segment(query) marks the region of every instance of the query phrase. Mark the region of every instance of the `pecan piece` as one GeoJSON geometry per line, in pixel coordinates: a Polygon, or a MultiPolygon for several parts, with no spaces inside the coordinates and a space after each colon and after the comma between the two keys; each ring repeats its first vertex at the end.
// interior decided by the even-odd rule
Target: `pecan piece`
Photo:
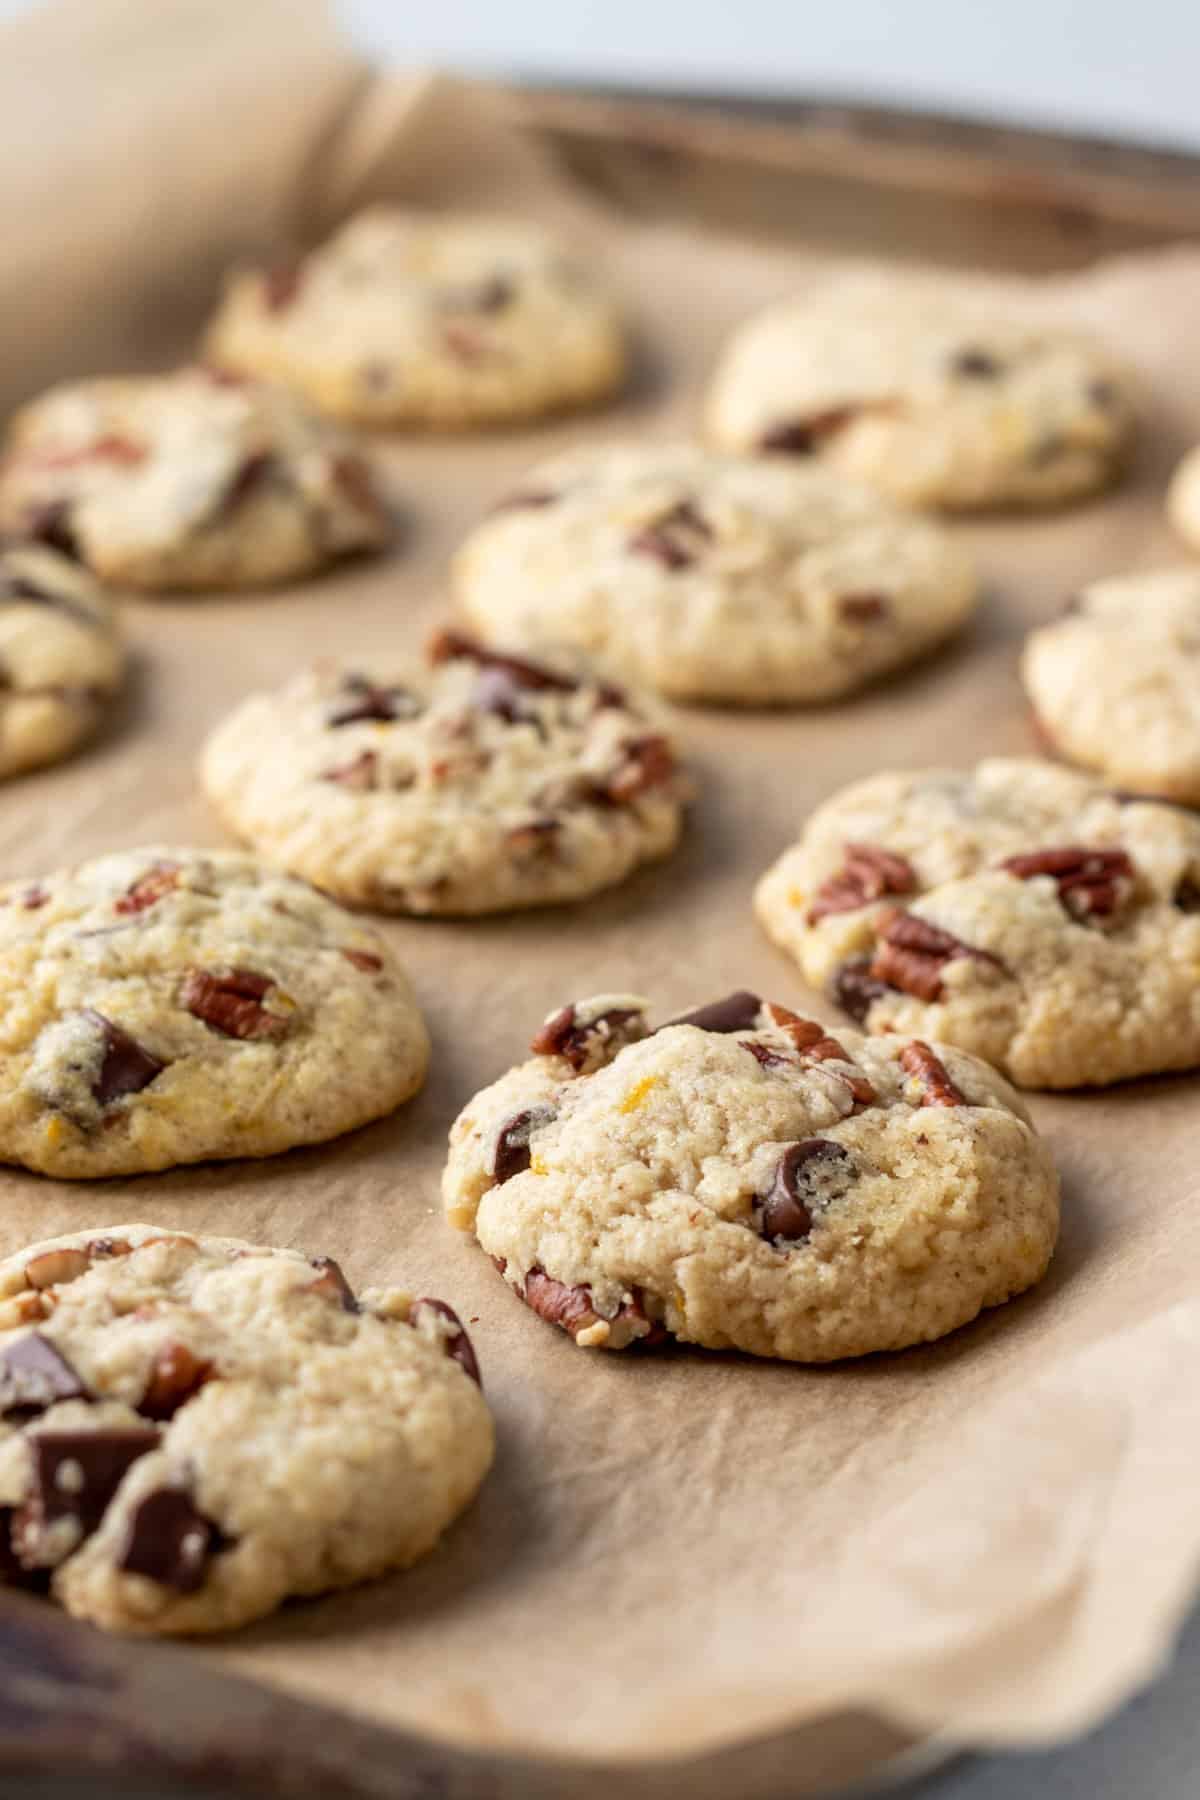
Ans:
{"type": "Polygon", "coordinates": [[[151,907],[177,887],[179,882],[180,864],[173,862],[162,862],[154,864],[130,886],[128,890],[115,903],[115,911],[122,915],[137,914],[151,907]]]}
{"type": "Polygon", "coordinates": [[[851,422],[859,409],[852,405],[824,409],[804,419],[782,422],[764,433],[759,441],[761,449],[768,451],[779,451],[805,455],[815,454],[825,442],[851,422]]]}
{"type": "Polygon", "coordinates": [[[922,1083],[923,1090],[920,1105],[956,1106],[969,1104],[965,1096],[952,1080],[944,1064],[926,1043],[914,1039],[901,1050],[898,1060],[905,1072],[922,1083]]]}
{"type": "Polygon", "coordinates": [[[836,970],[831,985],[831,995],[837,1004],[858,1023],[864,1022],[873,1003],[888,991],[886,984],[875,978],[871,972],[873,958],[869,955],[863,955],[848,960],[836,970]]]}
{"type": "Polygon", "coordinates": [[[348,1314],[358,1314],[362,1309],[341,1267],[334,1259],[327,1257],[310,1258],[312,1265],[318,1272],[318,1277],[306,1290],[336,1302],[348,1314]]]}
{"type": "Polygon", "coordinates": [[[138,1574],[184,1595],[201,1588],[209,1559],[232,1545],[219,1528],[199,1511],[183,1488],[165,1486],[146,1495],[132,1512],[117,1566],[124,1572],[138,1574]]]}
{"type": "Polygon", "coordinates": [[[326,725],[332,729],[364,721],[387,723],[415,718],[421,711],[421,703],[411,692],[400,686],[380,687],[359,674],[348,674],[341,684],[348,700],[327,716],[326,725]]]}
{"type": "Polygon", "coordinates": [[[826,1032],[825,1027],[816,1021],[805,1019],[774,1002],[766,1002],[763,1008],[769,1023],[786,1035],[807,1063],[836,1061],[849,1065],[852,1073],[836,1072],[849,1088],[857,1104],[870,1105],[876,1097],[874,1088],[865,1075],[858,1071],[853,1059],[841,1043],[826,1032]]]}
{"type": "Polygon", "coordinates": [[[215,1366],[211,1360],[198,1357],[185,1345],[173,1341],[161,1346],[152,1366],[145,1391],[136,1409],[146,1418],[161,1422],[169,1421],[215,1374],[215,1366]]]}
{"type": "Polygon", "coordinates": [[[446,1353],[453,1360],[457,1361],[469,1377],[482,1387],[481,1373],[470,1338],[458,1315],[447,1303],[435,1298],[424,1297],[414,1302],[410,1315],[410,1324],[417,1326],[422,1312],[430,1312],[447,1323],[451,1329],[443,1338],[446,1353]]]}
{"type": "Polygon", "coordinates": [[[611,1059],[612,1053],[646,1035],[643,1007],[639,1006],[611,1006],[595,1013],[586,1005],[568,1004],[548,1017],[532,1039],[530,1049],[534,1055],[562,1056],[576,1073],[599,1066],[611,1059]]]}
{"type": "Polygon", "coordinates": [[[580,1334],[601,1323],[608,1326],[607,1346],[616,1350],[638,1344],[646,1348],[654,1347],[666,1340],[669,1334],[661,1323],[650,1319],[644,1309],[644,1294],[635,1286],[632,1301],[622,1303],[613,1319],[608,1320],[596,1311],[590,1286],[582,1284],[571,1286],[551,1277],[536,1265],[529,1272],[520,1291],[527,1304],[544,1320],[557,1326],[577,1341],[580,1334]]]}
{"type": "Polygon", "coordinates": [[[943,993],[942,972],[949,962],[966,958],[990,962],[999,968],[1003,966],[995,956],[966,944],[949,933],[912,914],[891,907],[878,918],[879,944],[869,967],[870,978],[930,1003],[939,1000],[943,993]]]}
{"type": "Polygon", "coordinates": [[[1008,857],[997,866],[1023,880],[1046,874],[1055,880],[1060,904],[1081,923],[1092,917],[1106,918],[1112,915],[1127,896],[1135,875],[1134,865],[1125,850],[1066,845],[1008,857]]]}
{"type": "Polygon", "coordinates": [[[378,757],[374,751],[365,750],[348,763],[327,771],[320,779],[359,792],[374,791],[378,785],[378,757]]]}
{"type": "Polygon", "coordinates": [[[670,571],[678,571],[694,563],[713,537],[712,527],[690,500],[683,499],[637,532],[627,541],[630,552],[652,557],[670,571]]]}
{"type": "Polygon", "coordinates": [[[73,1246],[64,1246],[44,1252],[25,1265],[24,1274],[29,1286],[40,1291],[67,1284],[86,1274],[91,1265],[91,1258],[86,1250],[73,1246]]]}
{"type": "Polygon", "coordinates": [[[34,1431],[27,1440],[34,1482],[24,1502],[14,1514],[12,1525],[13,1546],[24,1568],[52,1566],[98,1528],[125,1475],[137,1460],[157,1448],[162,1434],[150,1426],[86,1430],[34,1431]],[[62,1521],[74,1525],[73,1543],[51,1529],[62,1521]]]}
{"type": "Polygon", "coordinates": [[[644,792],[668,782],[676,770],[676,761],[668,741],[657,733],[632,740],[623,747],[623,760],[617,768],[602,784],[602,792],[605,798],[616,804],[626,804],[644,792]]]}
{"type": "Polygon", "coordinates": [[[60,1401],[91,1398],[88,1390],[75,1369],[49,1339],[35,1331],[9,1344],[0,1354],[0,1418],[23,1421],[45,1411],[60,1401]]]}
{"type": "Polygon", "coordinates": [[[852,1158],[842,1145],[832,1140],[813,1138],[788,1145],[774,1170],[769,1187],[762,1195],[761,1232],[765,1238],[801,1241],[810,1234],[814,1220],[814,1209],[845,1192],[857,1172],[852,1158]]]}
{"type": "Polygon", "coordinates": [[[288,1020],[267,1010],[260,1002],[274,984],[272,978],[244,968],[233,968],[221,971],[192,968],[186,972],[180,994],[180,1003],[185,1009],[211,1029],[223,1035],[245,1041],[278,1038],[287,1033],[288,1020]]]}
{"type": "Polygon", "coordinates": [[[906,894],[914,891],[917,885],[916,873],[905,857],[877,846],[860,842],[845,842],[842,869],[820,885],[807,915],[810,925],[830,914],[857,909],[888,894],[906,894]]]}
{"type": "Polygon", "coordinates": [[[551,1106],[541,1104],[519,1112],[503,1123],[498,1132],[492,1156],[491,1171],[497,1186],[530,1168],[532,1157],[531,1141],[534,1134],[551,1123],[557,1115],[551,1106]]]}
{"type": "Polygon", "coordinates": [[[83,1014],[100,1033],[103,1044],[102,1060],[92,1087],[93,1096],[100,1108],[106,1108],[118,1099],[141,1091],[152,1083],[168,1065],[148,1051],[127,1032],[95,1009],[87,1008],[83,1014]]]}
{"type": "Polygon", "coordinates": [[[383,969],[383,959],[372,953],[356,949],[343,947],[341,953],[351,964],[361,971],[367,973],[377,973],[383,969]]]}

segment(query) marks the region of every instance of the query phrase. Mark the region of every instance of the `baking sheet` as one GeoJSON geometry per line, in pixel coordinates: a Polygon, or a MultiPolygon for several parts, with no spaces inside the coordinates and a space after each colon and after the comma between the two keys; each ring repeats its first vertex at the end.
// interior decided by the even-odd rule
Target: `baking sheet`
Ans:
{"type": "MultiPolygon", "coordinates": [[[[482,1255],[442,1225],[436,1193],[447,1128],[464,1100],[517,1057],[543,1014],[581,992],[645,991],[665,1013],[741,985],[830,1017],[757,930],[748,907],[754,879],[823,796],[874,769],[1034,749],[1014,668],[1022,634],[1088,578],[1178,555],[1160,519],[1160,489],[1175,455],[1200,432],[1200,368],[1193,355],[1200,254],[1144,255],[1040,288],[989,282],[1028,309],[1092,323],[1142,369],[1150,424],[1134,476],[1118,495],[1052,518],[955,525],[981,557],[988,589],[980,617],[961,642],[927,664],[840,706],[795,714],[679,713],[700,796],[679,854],[585,906],[461,924],[397,921],[385,927],[409,964],[435,1036],[426,1092],[393,1118],[323,1149],[118,1183],[68,1184],[0,1172],[0,1255],[53,1232],[136,1219],[292,1244],[338,1257],[354,1285],[391,1281],[445,1295],[471,1324],[500,1431],[500,1459],[479,1503],[426,1563],[399,1578],[289,1610],[197,1656],[396,1725],[547,1755],[667,1757],[858,1706],[964,1739],[1030,1741],[1081,1728],[1154,1672],[1191,1593],[1200,1552],[1200,1305],[1193,1079],[1032,1101],[1066,1177],[1063,1245],[1041,1289],[934,1347],[813,1371],[682,1350],[646,1358],[585,1355],[518,1305],[482,1255]]],[[[92,0],[107,22],[90,52],[121,78],[120,116],[81,95],[89,154],[61,150],[53,219],[9,178],[0,206],[11,266],[0,278],[0,388],[14,401],[55,370],[132,366],[186,352],[221,261],[242,245],[270,247],[373,193],[433,204],[505,205],[549,215],[601,261],[636,323],[639,372],[621,406],[580,421],[474,439],[374,440],[403,528],[395,553],[268,596],[129,603],[124,614],[139,663],[125,710],[91,753],[0,791],[0,876],[31,876],[109,848],[225,841],[197,793],[193,767],[203,735],[244,693],[285,678],[300,658],[416,642],[445,611],[445,560],[464,529],[540,455],[625,432],[669,436],[694,422],[702,379],[724,334],[747,310],[817,274],[819,258],[626,221],[572,190],[507,125],[504,99],[451,83],[371,83],[325,33],[319,9],[267,0],[196,69],[173,46],[175,17],[212,26],[242,16],[224,0],[187,0],[153,34],[149,8],[92,0]],[[170,243],[147,241],[144,219],[171,216],[170,243]],[[245,107],[252,72],[275,103],[245,107]],[[213,169],[234,118],[239,154],[213,169]],[[287,91],[311,96],[303,133],[287,91]],[[105,194],[107,242],[89,223],[105,194]]],[[[0,78],[16,119],[52,55],[32,34],[0,78]]]]}

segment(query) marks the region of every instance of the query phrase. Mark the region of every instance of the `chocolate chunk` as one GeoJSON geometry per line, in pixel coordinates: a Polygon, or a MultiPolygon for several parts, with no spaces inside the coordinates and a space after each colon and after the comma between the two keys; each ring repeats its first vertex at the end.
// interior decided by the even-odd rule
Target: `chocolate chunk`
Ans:
{"type": "Polygon", "coordinates": [[[81,561],[80,547],[72,525],[73,502],[63,499],[33,507],[25,518],[25,531],[30,538],[51,548],[72,560],[81,561]]]}
{"type": "Polygon", "coordinates": [[[759,441],[763,450],[805,455],[815,454],[826,440],[849,424],[859,409],[853,406],[830,407],[805,419],[782,422],[764,434],[759,441]]]}
{"type": "Polygon", "coordinates": [[[265,1009],[261,1004],[264,995],[275,985],[272,978],[244,968],[233,968],[218,972],[193,968],[186,972],[180,995],[180,1004],[195,1017],[219,1034],[245,1041],[280,1038],[288,1029],[288,1020],[265,1009]]]}
{"type": "Polygon", "coordinates": [[[148,1494],[134,1509],[129,1519],[126,1537],[117,1565],[123,1572],[140,1575],[184,1595],[202,1588],[209,1559],[231,1545],[213,1521],[201,1514],[183,1488],[163,1487],[148,1494]]]}
{"type": "Polygon", "coordinates": [[[13,1519],[13,1540],[19,1559],[27,1568],[60,1561],[52,1540],[48,1541],[49,1528],[62,1520],[74,1521],[82,1538],[88,1537],[100,1526],[109,1505],[133,1463],[157,1448],[162,1434],[150,1426],[32,1432],[27,1439],[34,1486],[13,1519]]]}
{"type": "Polygon", "coordinates": [[[38,1332],[33,1332],[9,1344],[0,1354],[0,1418],[26,1421],[61,1401],[90,1398],[89,1392],[76,1371],[51,1341],[38,1332]]]}
{"type": "Polygon", "coordinates": [[[378,785],[378,755],[373,751],[365,750],[349,762],[327,772],[320,778],[357,792],[374,791],[378,785]]]}
{"type": "Polygon", "coordinates": [[[362,1309],[340,1266],[334,1259],[327,1257],[310,1258],[313,1268],[319,1271],[318,1278],[308,1290],[335,1301],[349,1314],[358,1314],[362,1309]]]}
{"type": "Polygon", "coordinates": [[[152,1366],[146,1389],[136,1409],[145,1417],[157,1421],[169,1421],[215,1374],[215,1366],[211,1360],[198,1357],[184,1344],[172,1341],[161,1347],[152,1366]]]}
{"type": "Polygon", "coordinates": [[[178,886],[180,865],[174,862],[160,862],[152,865],[115,903],[115,912],[124,915],[138,914],[155,904],[178,886]]]}
{"type": "Polygon", "coordinates": [[[920,1105],[956,1106],[968,1104],[966,1097],[952,1080],[944,1064],[925,1042],[913,1039],[900,1053],[898,1060],[904,1071],[924,1084],[920,1105]]]}
{"type": "Polygon", "coordinates": [[[970,379],[994,379],[1002,373],[1002,365],[991,353],[973,346],[958,351],[951,360],[950,368],[953,374],[970,379]]]}
{"type": "Polygon", "coordinates": [[[644,1032],[631,1033],[627,1029],[634,1020],[641,1024],[645,1015],[637,1008],[614,1008],[581,1022],[575,1005],[567,1005],[547,1019],[532,1039],[530,1049],[534,1055],[555,1055],[563,1057],[577,1073],[616,1043],[617,1047],[632,1041],[644,1032]]]}
{"type": "Polygon", "coordinates": [[[502,670],[519,686],[538,691],[574,692],[579,686],[579,682],[531,660],[490,650],[465,634],[451,628],[445,628],[435,634],[428,647],[428,658],[432,666],[455,660],[471,660],[483,668],[502,670]]]}
{"type": "Polygon", "coordinates": [[[461,1366],[469,1377],[482,1387],[482,1381],[478,1363],[470,1338],[456,1312],[446,1303],[436,1298],[424,1297],[414,1302],[410,1320],[416,1325],[421,1309],[430,1309],[448,1322],[454,1329],[455,1335],[444,1339],[447,1354],[461,1366]]]}
{"type": "Polygon", "coordinates": [[[675,756],[667,740],[659,734],[651,734],[631,741],[622,747],[622,761],[615,771],[602,783],[604,797],[618,805],[627,804],[642,793],[670,781],[676,770],[675,756]]]}
{"type": "Polygon", "coordinates": [[[873,624],[881,622],[890,616],[892,608],[889,600],[884,596],[872,593],[855,593],[841,596],[838,602],[838,610],[842,618],[849,622],[859,624],[873,624]]]}
{"type": "Polygon", "coordinates": [[[719,1000],[667,1021],[659,1030],[671,1025],[689,1025],[704,1031],[726,1034],[755,1028],[762,1008],[760,997],[748,991],[739,990],[719,1000]]]}
{"type": "Polygon", "coordinates": [[[867,843],[847,842],[844,846],[843,866],[839,872],[825,881],[818,889],[807,916],[811,925],[826,915],[857,909],[888,894],[904,894],[914,891],[917,885],[916,873],[905,857],[867,843]]]}
{"type": "Polygon", "coordinates": [[[831,1140],[814,1138],[789,1145],[777,1164],[770,1186],[762,1198],[761,1232],[764,1237],[799,1241],[807,1237],[812,1229],[814,1208],[845,1189],[856,1173],[852,1159],[843,1146],[831,1140]]]}
{"type": "Polygon", "coordinates": [[[998,866],[1023,880],[1046,874],[1055,879],[1059,901],[1080,922],[1092,917],[1107,917],[1114,913],[1125,898],[1135,877],[1134,865],[1125,850],[1067,846],[1040,850],[1004,859],[998,866]]]}
{"type": "Polygon", "coordinates": [[[713,529],[691,501],[684,499],[630,537],[628,547],[633,553],[652,557],[669,570],[678,571],[694,563],[713,537],[713,529]]]}
{"type": "Polygon", "coordinates": [[[863,955],[849,960],[840,966],[833,978],[831,992],[836,1003],[859,1024],[865,1021],[871,1005],[888,991],[885,983],[871,975],[872,959],[871,955],[863,955]]]}
{"type": "Polygon", "coordinates": [[[1172,904],[1186,914],[1194,914],[1200,911],[1200,884],[1192,876],[1184,876],[1176,886],[1172,896],[1172,904]]]}
{"type": "Polygon", "coordinates": [[[262,291],[264,303],[268,311],[279,312],[290,306],[298,295],[304,279],[303,263],[293,261],[279,264],[264,271],[262,277],[262,291]]]}
{"type": "Polygon", "coordinates": [[[365,721],[387,723],[415,718],[422,710],[421,702],[411,692],[401,686],[379,687],[361,675],[351,674],[346,677],[342,685],[348,700],[328,716],[326,722],[330,729],[365,721]]]}
{"type": "Polygon", "coordinates": [[[988,962],[1001,969],[1003,965],[992,953],[976,949],[918,916],[893,908],[881,914],[877,921],[880,941],[870,967],[870,977],[927,1002],[938,1001],[942,995],[942,972],[949,962],[966,958],[988,962]]]}
{"type": "Polygon", "coordinates": [[[87,1008],[82,1013],[102,1035],[104,1048],[102,1061],[92,1089],[94,1098],[101,1107],[106,1107],[124,1096],[141,1091],[153,1082],[167,1065],[144,1048],[128,1033],[95,1009],[87,1008]]]}
{"type": "Polygon", "coordinates": [[[532,1157],[531,1140],[534,1133],[551,1123],[557,1115],[552,1106],[538,1105],[511,1116],[501,1127],[497,1136],[492,1165],[492,1170],[496,1184],[502,1184],[530,1167],[532,1157]]]}

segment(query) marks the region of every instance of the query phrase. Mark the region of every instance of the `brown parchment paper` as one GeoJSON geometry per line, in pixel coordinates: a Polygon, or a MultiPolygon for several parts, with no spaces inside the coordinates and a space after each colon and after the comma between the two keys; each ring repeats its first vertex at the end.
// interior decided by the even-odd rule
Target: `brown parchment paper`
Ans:
{"type": "MultiPolygon", "coordinates": [[[[1041,1289],[931,1348],[814,1371],[682,1350],[644,1359],[581,1353],[517,1304],[481,1254],[442,1225],[437,1185],[447,1127],[464,1100],[518,1056],[540,1017],[570,996],[609,988],[647,992],[667,1011],[743,984],[830,1016],[752,923],[751,883],[822,796],[875,768],[1033,750],[1014,665],[1021,636],[1086,578],[1176,555],[1160,519],[1160,489],[1175,455],[1200,432],[1200,256],[1180,250],[1012,294],[1027,306],[1092,323],[1143,370],[1149,426],[1134,478],[1114,497],[1050,518],[961,525],[988,577],[982,614],[960,644],[926,665],[837,708],[767,715],[692,711],[677,717],[700,791],[686,842],[672,860],[585,906],[463,924],[390,922],[433,1025],[435,1060],[426,1092],[393,1118],[323,1149],[118,1183],[73,1185],[0,1172],[0,1254],[56,1231],[141,1218],[333,1253],[356,1284],[389,1280],[445,1295],[469,1318],[499,1425],[499,1461],[480,1501],[425,1564],[399,1578],[299,1607],[196,1655],[378,1719],[472,1742],[561,1754],[670,1755],[859,1706],[967,1740],[1036,1741],[1082,1728],[1155,1672],[1190,1597],[1200,1557],[1200,1220],[1195,1079],[1151,1081],[1096,1094],[1032,1099],[1066,1177],[1063,1244],[1041,1289]]],[[[0,791],[0,875],[29,876],[118,845],[223,841],[197,792],[193,766],[203,735],[245,692],[283,679],[301,658],[418,640],[443,610],[445,559],[460,534],[535,456],[618,432],[670,434],[693,422],[702,379],[724,334],[749,308],[811,277],[818,259],[626,221],[572,190],[509,125],[504,98],[465,86],[367,77],[313,4],[91,0],[0,33],[0,114],[9,141],[0,193],[0,388],[11,403],[53,375],[142,365],[185,353],[227,258],[320,230],[366,195],[526,209],[553,217],[601,262],[636,322],[641,364],[628,398],[604,416],[479,439],[375,440],[404,531],[393,554],[269,596],[127,603],[138,668],[123,713],[91,752],[0,791]]]]}

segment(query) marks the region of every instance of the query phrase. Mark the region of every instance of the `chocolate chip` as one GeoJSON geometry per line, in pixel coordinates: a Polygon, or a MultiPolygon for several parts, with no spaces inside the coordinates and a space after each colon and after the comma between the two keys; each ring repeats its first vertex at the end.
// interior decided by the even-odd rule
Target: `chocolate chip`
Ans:
{"type": "Polygon", "coordinates": [[[1192,876],[1184,876],[1177,885],[1172,896],[1172,904],[1186,914],[1194,914],[1200,912],[1200,885],[1192,876]]]}
{"type": "Polygon", "coordinates": [[[199,1512],[186,1492],[179,1487],[165,1487],[152,1491],[136,1506],[129,1519],[126,1538],[116,1564],[123,1572],[140,1575],[182,1594],[194,1593],[202,1587],[209,1558],[230,1547],[230,1542],[210,1519],[199,1512]]]}
{"type": "Polygon", "coordinates": [[[782,422],[764,434],[759,441],[763,450],[805,455],[815,454],[821,447],[824,441],[845,427],[855,416],[858,409],[850,405],[825,409],[805,419],[782,422]]]}
{"type": "Polygon", "coordinates": [[[127,1032],[95,1009],[87,1008],[82,1013],[100,1033],[103,1041],[103,1055],[99,1070],[92,1087],[92,1093],[99,1106],[106,1107],[124,1096],[142,1091],[162,1073],[167,1064],[150,1053],[127,1032]]]}
{"type": "Polygon", "coordinates": [[[944,1064],[926,1043],[915,1039],[901,1050],[898,1060],[904,1071],[924,1084],[920,1102],[922,1106],[957,1106],[969,1104],[966,1097],[952,1080],[944,1064]]]}
{"type": "Polygon", "coordinates": [[[581,1021],[575,1005],[567,1005],[547,1019],[532,1039],[530,1049],[534,1055],[553,1055],[563,1057],[577,1073],[616,1042],[618,1046],[633,1041],[641,1032],[634,1034],[627,1029],[632,1022],[642,1023],[644,1015],[638,1008],[615,1008],[581,1021]]]}
{"type": "Polygon", "coordinates": [[[348,702],[330,714],[325,722],[329,728],[339,728],[350,724],[367,721],[385,723],[411,719],[419,715],[422,709],[420,701],[408,690],[400,686],[381,687],[357,673],[345,676],[342,686],[348,702]]]}
{"type": "Polygon", "coordinates": [[[458,1315],[447,1303],[435,1298],[425,1297],[415,1301],[410,1315],[412,1323],[416,1324],[421,1309],[430,1309],[454,1327],[455,1335],[444,1340],[447,1354],[461,1366],[469,1377],[482,1387],[481,1374],[471,1341],[458,1315]]]}
{"type": "Polygon", "coordinates": [[[789,1145],[775,1167],[770,1186],[762,1198],[761,1232],[765,1238],[798,1241],[807,1237],[812,1229],[814,1208],[844,1191],[856,1173],[853,1161],[843,1146],[831,1140],[814,1138],[789,1145]]]}
{"type": "Polygon", "coordinates": [[[338,1303],[345,1312],[357,1315],[361,1310],[359,1303],[339,1264],[334,1259],[327,1257],[310,1258],[313,1268],[319,1271],[317,1280],[312,1283],[308,1291],[319,1294],[338,1303]]]}
{"type": "Polygon", "coordinates": [[[108,1507],[133,1463],[157,1448],[162,1434],[154,1428],[131,1427],[31,1432],[26,1441],[32,1465],[33,1487],[13,1520],[13,1540],[19,1559],[27,1568],[61,1560],[52,1539],[48,1539],[49,1528],[64,1519],[76,1523],[81,1537],[88,1537],[100,1526],[108,1507]]]}
{"type": "Polygon", "coordinates": [[[579,682],[528,659],[490,650],[465,634],[449,627],[436,632],[426,652],[433,667],[452,660],[471,660],[483,668],[502,670],[519,686],[538,691],[574,692],[579,686],[579,682]]]}
{"type": "Polygon", "coordinates": [[[218,972],[193,968],[186,972],[180,994],[180,1005],[211,1029],[223,1035],[245,1041],[280,1038],[288,1029],[288,1019],[266,1010],[260,1003],[274,983],[272,978],[244,968],[233,968],[218,972]]]}
{"type": "Polygon", "coordinates": [[[958,351],[951,360],[951,369],[953,374],[970,379],[994,379],[1002,373],[1002,365],[993,355],[986,351],[972,346],[958,351]]]}
{"type": "Polygon", "coordinates": [[[492,1162],[492,1171],[496,1184],[502,1184],[530,1167],[532,1157],[531,1140],[534,1133],[550,1124],[557,1115],[554,1109],[546,1105],[538,1105],[515,1114],[502,1124],[497,1136],[492,1162]]]}
{"type": "Polygon", "coordinates": [[[180,865],[174,862],[160,862],[154,864],[116,901],[114,910],[119,914],[128,915],[140,913],[155,904],[178,886],[180,865]]]}
{"type": "Polygon", "coordinates": [[[914,891],[917,885],[916,873],[905,857],[868,843],[848,842],[843,845],[843,864],[841,870],[820,885],[807,915],[810,925],[827,915],[857,909],[888,894],[904,894],[914,891]]]}
{"type": "Polygon", "coordinates": [[[184,1344],[172,1341],[162,1346],[155,1357],[145,1392],[136,1409],[145,1417],[161,1423],[170,1420],[213,1376],[216,1368],[212,1361],[198,1357],[184,1344]]]}
{"type": "Polygon", "coordinates": [[[872,956],[864,955],[849,960],[840,966],[833,978],[831,990],[832,997],[839,1006],[857,1022],[862,1023],[874,1002],[888,991],[885,983],[873,977],[871,972],[872,956]]]}
{"type": "Polygon", "coordinates": [[[631,552],[652,557],[669,570],[678,571],[693,564],[713,537],[712,527],[691,501],[686,499],[679,502],[633,535],[627,544],[631,552]]]}
{"type": "Polygon", "coordinates": [[[758,996],[746,990],[739,990],[719,1000],[667,1021],[659,1030],[671,1025],[689,1025],[703,1031],[726,1034],[755,1028],[763,1004],[758,996]]]}
{"type": "Polygon", "coordinates": [[[1127,896],[1135,875],[1134,865],[1125,850],[1064,845],[1014,856],[1004,860],[997,866],[1024,881],[1045,874],[1054,879],[1060,904],[1078,920],[1110,916],[1127,896]]]}
{"type": "Polygon", "coordinates": [[[0,1354],[0,1417],[11,1420],[25,1420],[45,1411],[60,1401],[90,1398],[89,1392],[76,1371],[50,1340],[34,1331],[8,1345],[0,1354]]]}

